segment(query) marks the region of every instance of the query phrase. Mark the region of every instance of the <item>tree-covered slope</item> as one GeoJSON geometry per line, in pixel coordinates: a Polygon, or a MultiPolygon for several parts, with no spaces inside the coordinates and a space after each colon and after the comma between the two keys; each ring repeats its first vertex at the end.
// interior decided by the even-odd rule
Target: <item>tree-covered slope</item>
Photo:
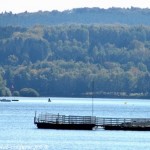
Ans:
{"type": "Polygon", "coordinates": [[[122,97],[127,96],[150,97],[150,27],[141,25],[134,26],[122,25],[77,25],[44,26],[36,26],[28,28],[10,27],[1,27],[0,30],[6,32],[0,32],[0,57],[1,73],[0,86],[7,89],[6,92],[0,95],[8,95],[8,88],[18,94],[25,95],[23,92],[29,88],[34,90],[35,95],[46,96],[90,96],[92,89],[92,80],[95,84],[94,89],[94,94],[99,97],[106,96],[122,97]],[[12,89],[12,85],[15,87],[12,89]]]}
{"type": "Polygon", "coordinates": [[[51,11],[44,11],[46,12],[38,11],[40,12],[30,13],[26,12],[17,14],[12,14],[12,12],[8,12],[2,13],[0,15],[0,26],[21,26],[28,27],[36,25],[49,25],[68,24],[72,24],[76,23],[81,24],[118,24],[139,25],[143,24],[146,25],[150,25],[150,9],[145,9],[135,8],[133,7],[129,9],[113,8],[106,9],[94,8],[81,8],[63,11],[64,12],[60,12],[56,10],[49,12],[51,11]]]}

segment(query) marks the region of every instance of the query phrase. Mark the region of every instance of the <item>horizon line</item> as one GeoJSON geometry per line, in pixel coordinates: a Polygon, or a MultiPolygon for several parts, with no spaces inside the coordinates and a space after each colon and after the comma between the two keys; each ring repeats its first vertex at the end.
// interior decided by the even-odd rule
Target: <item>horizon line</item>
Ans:
{"type": "Polygon", "coordinates": [[[139,9],[143,10],[148,9],[150,10],[150,8],[148,7],[142,7],[144,8],[132,6],[128,7],[117,7],[113,6],[111,7],[106,8],[98,7],[76,7],[68,9],[60,10],[56,9],[48,10],[37,10],[33,11],[27,10],[15,12],[11,10],[8,11],[8,10],[1,11],[0,14],[10,13],[14,14],[29,13],[45,12],[51,12],[56,11],[61,12],[70,11],[76,9],[84,9],[85,8],[94,9],[94,8],[107,10],[112,9],[126,9],[124,10],[131,9],[139,9]]]}

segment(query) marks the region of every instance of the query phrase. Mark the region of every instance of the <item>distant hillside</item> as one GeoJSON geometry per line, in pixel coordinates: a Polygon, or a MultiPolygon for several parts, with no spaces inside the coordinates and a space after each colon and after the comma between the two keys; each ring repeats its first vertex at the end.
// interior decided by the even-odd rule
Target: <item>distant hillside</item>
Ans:
{"type": "Polygon", "coordinates": [[[23,96],[39,96],[82,97],[91,96],[92,87],[92,83],[94,79],[94,97],[119,97],[150,98],[150,27],[142,25],[131,26],[125,25],[85,25],[80,25],[36,26],[28,28],[16,27],[0,27],[0,96],[5,96],[10,95],[10,90],[14,96],[18,95],[23,96]]]}
{"type": "Polygon", "coordinates": [[[39,24],[42,25],[47,25],[68,24],[75,24],[73,23],[82,24],[118,24],[139,25],[141,24],[146,25],[150,25],[150,9],[144,9],[136,8],[132,7],[131,9],[111,8],[107,9],[93,8],[81,8],[63,11],[64,12],[60,12],[56,10],[50,12],[48,11],[43,12],[41,11],[33,13],[23,12],[25,13],[15,14],[10,13],[12,12],[7,13],[7,12],[0,14],[0,26],[20,26],[27,27],[39,24]]]}

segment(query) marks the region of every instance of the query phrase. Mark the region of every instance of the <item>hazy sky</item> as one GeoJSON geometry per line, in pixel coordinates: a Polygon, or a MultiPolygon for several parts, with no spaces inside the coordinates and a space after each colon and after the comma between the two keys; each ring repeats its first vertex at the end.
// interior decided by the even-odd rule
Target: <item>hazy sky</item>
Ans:
{"type": "Polygon", "coordinates": [[[23,11],[33,12],[41,10],[44,11],[58,10],[61,11],[70,9],[74,8],[83,7],[95,7],[106,8],[113,7],[130,8],[131,6],[135,7],[146,8],[150,8],[150,0],[0,0],[0,12],[7,12],[11,11],[14,13],[25,12],[23,11]]]}

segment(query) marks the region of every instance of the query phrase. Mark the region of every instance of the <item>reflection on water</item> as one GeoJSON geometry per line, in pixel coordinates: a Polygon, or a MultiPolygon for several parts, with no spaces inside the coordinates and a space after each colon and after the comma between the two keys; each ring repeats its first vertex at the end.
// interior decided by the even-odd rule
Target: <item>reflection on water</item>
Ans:
{"type": "MultiPolygon", "coordinates": [[[[101,129],[94,131],[53,130],[37,129],[33,122],[33,119],[35,111],[40,112],[58,113],[66,115],[92,115],[92,101],[89,97],[88,99],[82,98],[51,98],[52,102],[48,102],[48,98],[19,98],[19,102],[4,103],[0,102],[0,150],[49,150],[63,150],[61,149],[70,150],[77,150],[81,149],[90,150],[109,149],[114,150],[119,149],[126,150],[141,149],[148,150],[150,146],[150,132],[134,131],[106,131],[101,129]]],[[[135,117],[150,118],[150,101],[146,100],[114,99],[98,99],[94,98],[94,115],[101,117],[135,117]]]]}

